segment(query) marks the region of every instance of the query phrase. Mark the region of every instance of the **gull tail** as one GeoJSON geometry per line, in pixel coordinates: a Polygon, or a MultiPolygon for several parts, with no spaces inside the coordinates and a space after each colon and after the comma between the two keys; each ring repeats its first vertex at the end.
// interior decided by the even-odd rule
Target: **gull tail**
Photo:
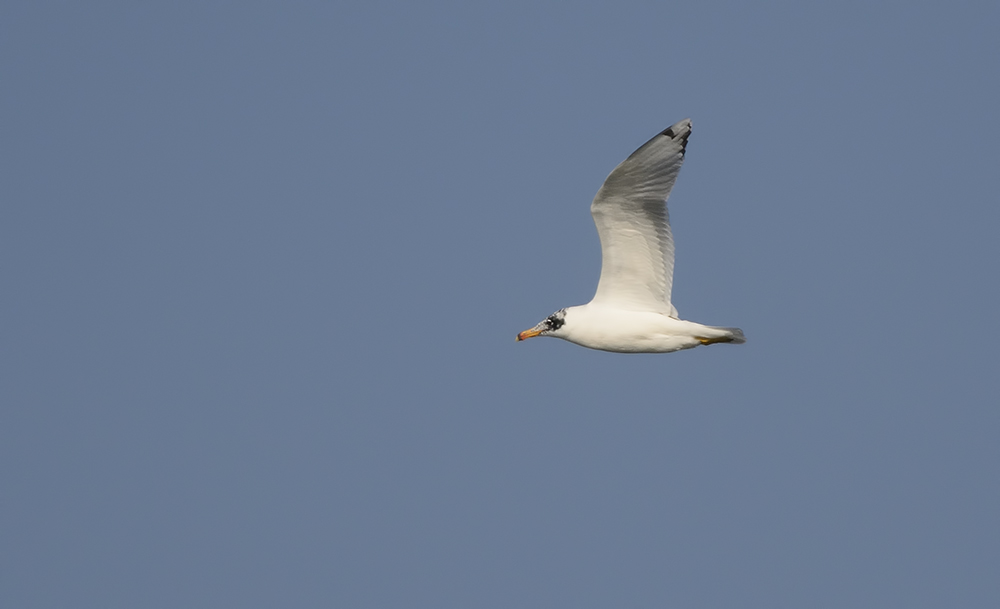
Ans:
{"type": "Polygon", "coordinates": [[[719,335],[710,337],[698,337],[698,339],[703,345],[707,345],[719,343],[742,344],[746,342],[746,340],[742,330],[738,328],[731,328],[714,327],[710,329],[720,332],[719,335]]]}
{"type": "Polygon", "coordinates": [[[730,335],[730,339],[728,342],[735,344],[742,344],[746,342],[746,340],[743,331],[739,328],[724,328],[724,330],[728,331],[730,335]]]}

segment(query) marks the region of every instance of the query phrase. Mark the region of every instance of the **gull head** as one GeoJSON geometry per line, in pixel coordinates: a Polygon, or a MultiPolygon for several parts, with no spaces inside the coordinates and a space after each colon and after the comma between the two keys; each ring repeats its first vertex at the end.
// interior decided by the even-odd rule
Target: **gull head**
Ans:
{"type": "Polygon", "coordinates": [[[552,336],[561,337],[561,332],[566,320],[566,309],[560,309],[532,328],[519,333],[516,338],[517,341],[522,341],[537,336],[552,336]]]}

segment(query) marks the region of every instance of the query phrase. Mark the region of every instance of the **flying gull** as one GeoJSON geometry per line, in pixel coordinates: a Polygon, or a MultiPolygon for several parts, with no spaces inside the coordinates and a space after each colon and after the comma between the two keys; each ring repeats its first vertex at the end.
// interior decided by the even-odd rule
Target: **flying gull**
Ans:
{"type": "Polygon", "coordinates": [[[666,202],[683,162],[693,123],[685,119],[664,130],[643,145],[611,172],[593,200],[591,210],[602,244],[602,269],[596,293],[589,303],[559,310],[532,328],[518,334],[517,341],[537,336],[552,336],[592,349],[631,353],[647,352],[664,353],[718,343],[744,344],[744,333],[738,328],[714,327],[680,319],[677,310],[671,303],[674,249],[666,202]]]}

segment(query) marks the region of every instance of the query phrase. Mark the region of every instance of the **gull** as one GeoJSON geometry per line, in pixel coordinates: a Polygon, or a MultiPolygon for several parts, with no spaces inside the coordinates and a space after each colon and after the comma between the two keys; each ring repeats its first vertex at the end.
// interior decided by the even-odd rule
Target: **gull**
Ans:
{"type": "Polygon", "coordinates": [[[671,299],[674,259],[674,245],[666,203],[682,164],[692,127],[691,119],[685,119],[660,132],[633,153],[610,173],[594,198],[591,209],[602,247],[602,269],[596,293],[588,304],[560,309],[533,327],[518,334],[517,342],[540,335],[560,338],[587,348],[624,353],[665,353],[718,343],[742,344],[746,341],[740,328],[714,327],[680,319],[671,299]]]}

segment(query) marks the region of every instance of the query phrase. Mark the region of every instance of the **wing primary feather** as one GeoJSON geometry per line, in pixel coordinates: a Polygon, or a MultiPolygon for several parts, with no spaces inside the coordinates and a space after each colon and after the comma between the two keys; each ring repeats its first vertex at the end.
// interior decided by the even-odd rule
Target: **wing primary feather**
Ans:
{"type": "MultiPolygon", "coordinates": [[[[681,139],[681,155],[685,155],[687,143],[691,133],[691,128],[690,121],[688,121],[687,129],[682,132],[681,139]]],[[[664,135],[673,139],[677,139],[677,133],[675,133],[673,125],[662,131],[660,135],[664,135]]]]}

